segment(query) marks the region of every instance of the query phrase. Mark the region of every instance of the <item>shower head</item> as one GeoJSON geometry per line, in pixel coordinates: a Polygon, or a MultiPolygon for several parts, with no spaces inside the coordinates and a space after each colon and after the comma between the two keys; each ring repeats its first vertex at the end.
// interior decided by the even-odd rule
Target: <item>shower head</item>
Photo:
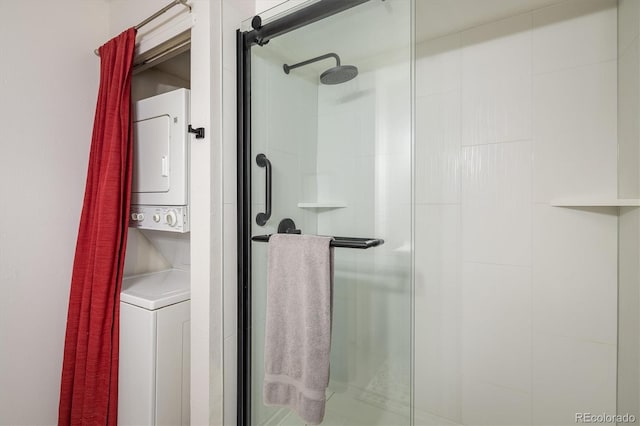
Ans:
{"type": "Polygon", "coordinates": [[[329,69],[323,72],[320,77],[321,83],[330,85],[343,83],[356,77],[358,73],[357,67],[350,65],[341,65],[339,56],[333,52],[292,65],[283,64],[283,69],[286,74],[289,74],[290,70],[307,65],[314,62],[333,57],[336,61],[336,66],[329,69]]]}
{"type": "Polygon", "coordinates": [[[350,65],[342,65],[333,67],[323,72],[320,77],[320,81],[324,84],[331,85],[336,84],[340,84],[350,80],[356,77],[358,73],[357,67],[350,65]]]}

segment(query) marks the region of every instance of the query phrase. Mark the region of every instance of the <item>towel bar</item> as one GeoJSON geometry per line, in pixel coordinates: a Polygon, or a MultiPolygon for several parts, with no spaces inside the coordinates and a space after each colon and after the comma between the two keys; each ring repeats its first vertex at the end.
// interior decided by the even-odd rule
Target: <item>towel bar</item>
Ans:
{"type": "MultiPolygon", "coordinates": [[[[348,237],[334,237],[330,244],[331,247],[346,248],[366,249],[371,247],[375,247],[383,244],[385,240],[379,239],[368,238],[348,237]]],[[[271,234],[267,235],[260,235],[252,237],[252,241],[261,242],[268,242],[271,234]]]]}
{"type": "MultiPolygon", "coordinates": [[[[384,240],[380,239],[353,237],[340,237],[332,236],[333,239],[330,244],[331,247],[365,249],[377,246],[384,244],[384,240]]],[[[278,227],[278,233],[291,234],[301,234],[300,230],[296,228],[295,222],[289,218],[285,218],[280,223],[278,227]]],[[[261,242],[268,242],[271,234],[267,235],[260,235],[251,237],[252,241],[261,242]]]]}

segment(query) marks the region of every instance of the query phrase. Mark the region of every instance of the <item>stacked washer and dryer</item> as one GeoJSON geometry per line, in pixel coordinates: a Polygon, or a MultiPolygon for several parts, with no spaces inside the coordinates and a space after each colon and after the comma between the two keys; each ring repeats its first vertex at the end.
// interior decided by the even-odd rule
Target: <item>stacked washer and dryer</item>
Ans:
{"type": "MultiPolygon", "coordinates": [[[[118,425],[189,425],[190,327],[190,275],[188,270],[170,269],[163,271],[125,277],[122,286],[120,310],[119,400],[118,425]]],[[[130,227],[145,230],[184,233],[189,231],[188,195],[189,191],[189,148],[188,143],[189,89],[179,89],[139,101],[134,104],[134,159],[130,227]]]]}

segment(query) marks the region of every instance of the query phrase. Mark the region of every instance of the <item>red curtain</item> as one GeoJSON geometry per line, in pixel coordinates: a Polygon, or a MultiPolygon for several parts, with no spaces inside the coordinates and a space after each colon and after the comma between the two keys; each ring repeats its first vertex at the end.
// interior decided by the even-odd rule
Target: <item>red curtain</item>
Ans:
{"type": "Polygon", "coordinates": [[[130,204],[132,160],[131,80],[135,40],[135,29],[129,29],[99,48],[101,65],[100,81],[83,206],[78,235],[70,290],[59,408],[59,425],[116,425],[117,417],[119,318],[119,306],[130,204]]]}

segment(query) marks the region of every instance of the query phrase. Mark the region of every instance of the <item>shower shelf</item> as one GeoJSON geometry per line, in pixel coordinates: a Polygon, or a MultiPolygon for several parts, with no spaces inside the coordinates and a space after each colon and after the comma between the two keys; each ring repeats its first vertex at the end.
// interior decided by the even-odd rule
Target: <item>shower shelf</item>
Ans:
{"type": "Polygon", "coordinates": [[[556,199],[551,201],[551,206],[560,207],[605,207],[609,206],[613,207],[640,206],[640,199],[620,199],[596,198],[590,199],[586,198],[582,199],[574,198],[576,199],[567,198],[565,199],[556,199]]]}
{"type": "Polygon", "coordinates": [[[328,209],[345,208],[348,206],[344,203],[340,202],[301,202],[297,204],[297,208],[320,209],[324,208],[328,209]]]}

